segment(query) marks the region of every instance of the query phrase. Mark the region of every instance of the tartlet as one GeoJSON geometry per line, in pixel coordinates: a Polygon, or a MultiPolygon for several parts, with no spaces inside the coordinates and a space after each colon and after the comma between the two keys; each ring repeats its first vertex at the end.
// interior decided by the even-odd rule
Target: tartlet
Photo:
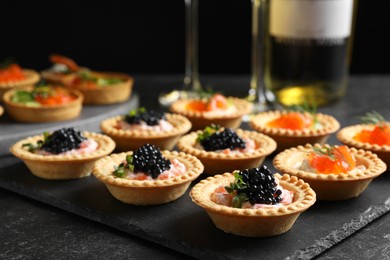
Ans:
{"type": "Polygon", "coordinates": [[[22,69],[22,72],[25,78],[23,79],[18,80],[14,80],[3,82],[0,81],[0,99],[4,94],[5,92],[9,90],[14,88],[18,88],[27,86],[31,86],[38,82],[40,78],[40,76],[38,72],[34,70],[28,69],[22,69]]]}
{"type": "Polygon", "coordinates": [[[139,147],[146,143],[149,143],[155,145],[163,150],[172,150],[174,146],[182,135],[188,132],[191,128],[191,124],[189,120],[183,116],[177,114],[173,114],[167,113],[166,116],[169,123],[173,125],[173,129],[170,131],[166,131],[162,132],[146,130],[133,130],[117,129],[116,127],[119,122],[125,118],[123,116],[119,116],[107,119],[101,122],[100,126],[103,132],[104,133],[112,138],[116,143],[117,150],[122,151],[129,151],[134,150],[139,147]]]}
{"type": "Polygon", "coordinates": [[[192,132],[180,138],[176,146],[183,152],[196,156],[203,164],[205,168],[205,173],[210,174],[224,173],[225,172],[251,168],[259,166],[264,160],[266,156],[276,150],[276,142],[270,137],[254,131],[246,131],[238,128],[236,132],[239,137],[246,137],[255,141],[256,147],[253,152],[247,153],[220,153],[213,151],[207,151],[202,149],[198,149],[196,146],[198,135],[202,133],[203,131],[192,132]]]}
{"type": "Polygon", "coordinates": [[[167,203],[175,200],[181,197],[189,187],[190,183],[200,175],[203,170],[203,166],[199,160],[193,156],[183,153],[164,151],[162,151],[162,155],[168,159],[177,159],[186,166],[187,172],[179,176],[163,180],[135,180],[117,177],[113,173],[114,167],[124,161],[127,155],[132,155],[133,152],[114,154],[105,157],[96,162],[93,169],[93,173],[96,178],[105,184],[110,193],[117,199],[127,204],[142,205],[154,205],[167,203]]]}
{"type": "Polygon", "coordinates": [[[337,134],[337,137],[339,141],[349,146],[374,152],[387,164],[390,164],[390,123],[386,121],[384,117],[374,110],[373,112],[366,113],[366,115],[361,117],[362,124],[355,125],[342,128],[337,134]]]}
{"type": "Polygon", "coordinates": [[[287,232],[293,225],[301,212],[306,210],[315,203],[316,197],[315,193],[308,184],[294,176],[274,174],[279,179],[279,183],[282,187],[291,191],[295,194],[291,204],[272,208],[263,208],[251,209],[235,208],[228,206],[217,204],[211,200],[211,195],[218,186],[223,185],[227,186],[235,179],[232,173],[226,173],[222,175],[216,175],[201,181],[193,187],[190,193],[192,200],[201,207],[204,208],[216,227],[226,232],[241,236],[254,237],[265,237],[278,235],[287,232]]]}
{"type": "Polygon", "coordinates": [[[278,171],[295,176],[309,183],[317,195],[317,198],[321,200],[347,200],[359,196],[368,186],[372,180],[381,174],[386,171],[386,164],[370,151],[358,150],[354,148],[349,148],[350,153],[356,158],[356,166],[361,165],[365,167],[363,171],[352,171],[343,173],[318,173],[297,169],[294,165],[303,160],[308,153],[312,152],[314,148],[320,149],[324,148],[329,149],[329,145],[322,146],[317,144],[313,146],[309,144],[304,146],[300,146],[288,149],[276,155],[273,161],[275,167],[278,171]]]}
{"type": "Polygon", "coordinates": [[[49,82],[55,84],[61,84],[70,88],[79,90],[84,96],[84,104],[104,105],[109,104],[120,103],[128,100],[131,94],[134,81],[133,77],[123,73],[111,72],[102,72],[92,71],[87,68],[81,68],[72,60],[66,57],[58,55],[51,55],[50,59],[55,65],[53,69],[42,71],[42,77],[49,82]],[[59,63],[61,69],[57,70],[57,68],[59,63]]]}
{"type": "Polygon", "coordinates": [[[218,109],[215,111],[198,111],[189,109],[188,106],[191,102],[208,102],[201,99],[187,99],[179,100],[175,102],[171,105],[170,110],[174,113],[180,114],[186,117],[191,121],[192,125],[192,130],[197,130],[202,129],[211,124],[214,124],[230,128],[237,128],[240,126],[243,116],[251,112],[252,108],[252,104],[246,100],[233,97],[226,97],[226,101],[229,107],[233,109],[230,113],[226,113],[218,111],[218,109]]]}
{"type": "Polygon", "coordinates": [[[38,142],[40,140],[44,140],[44,136],[40,135],[29,137],[18,142],[11,146],[10,150],[13,155],[21,159],[22,159],[33,175],[44,179],[53,180],[61,180],[82,178],[90,175],[94,164],[98,159],[111,153],[115,147],[114,141],[110,138],[104,135],[88,132],[84,132],[83,135],[88,139],[92,139],[97,142],[98,146],[97,150],[86,154],[69,154],[65,155],[61,154],[47,155],[37,154],[31,152],[23,146],[25,144],[38,142]]]}
{"type": "Polygon", "coordinates": [[[0,106],[0,116],[3,114],[4,110],[2,106],[0,106]]]}
{"type": "Polygon", "coordinates": [[[388,145],[383,145],[371,144],[366,142],[362,142],[354,140],[353,137],[360,131],[373,128],[373,126],[365,125],[352,125],[354,126],[350,126],[342,128],[336,135],[338,140],[343,143],[349,146],[354,147],[358,149],[363,149],[368,151],[372,151],[374,153],[378,155],[378,157],[382,159],[386,164],[390,164],[390,146],[388,145]]]}
{"type": "Polygon", "coordinates": [[[82,108],[83,95],[79,91],[75,90],[62,90],[74,98],[72,101],[62,104],[32,106],[24,103],[15,102],[11,101],[14,94],[21,90],[31,92],[35,88],[31,86],[27,87],[9,90],[4,94],[3,99],[7,112],[10,117],[16,121],[32,123],[33,122],[52,122],[69,120],[77,117],[80,115],[82,108]]]}
{"type": "MultiPolygon", "coordinates": [[[[277,150],[281,151],[288,148],[300,145],[305,145],[306,143],[313,144],[317,143],[324,144],[330,135],[338,130],[340,126],[339,122],[333,117],[329,115],[318,113],[315,114],[316,119],[322,127],[314,128],[308,128],[300,130],[295,130],[275,127],[271,127],[267,125],[271,121],[289,113],[291,113],[287,111],[269,111],[260,113],[251,118],[249,123],[252,128],[264,134],[269,136],[275,140],[278,145],[277,150]]],[[[310,114],[305,111],[304,115],[310,116],[310,114]]]]}

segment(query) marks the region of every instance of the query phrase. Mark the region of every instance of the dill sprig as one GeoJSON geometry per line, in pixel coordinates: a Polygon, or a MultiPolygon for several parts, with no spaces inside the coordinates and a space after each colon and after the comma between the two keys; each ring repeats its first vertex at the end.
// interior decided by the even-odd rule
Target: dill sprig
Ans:
{"type": "Polygon", "coordinates": [[[319,155],[327,156],[334,160],[336,157],[334,153],[334,148],[333,146],[329,147],[325,146],[326,147],[320,147],[314,146],[313,148],[314,152],[318,154],[319,155]]]}
{"type": "Polygon", "coordinates": [[[385,118],[379,113],[377,111],[373,111],[371,112],[367,112],[364,116],[360,116],[359,118],[363,124],[379,124],[385,122],[386,122],[385,118]]]}
{"type": "Polygon", "coordinates": [[[230,194],[233,196],[232,203],[232,207],[237,208],[241,208],[243,203],[249,200],[245,193],[240,193],[239,195],[239,191],[246,189],[249,186],[242,180],[242,176],[240,175],[238,170],[237,170],[232,173],[234,173],[235,181],[228,186],[225,186],[225,190],[230,194]]]}
{"type": "Polygon", "coordinates": [[[314,115],[317,113],[317,105],[312,103],[312,104],[307,103],[309,102],[305,102],[301,105],[294,105],[287,107],[287,110],[290,111],[298,112],[302,113],[306,112],[311,114],[314,115]]]}

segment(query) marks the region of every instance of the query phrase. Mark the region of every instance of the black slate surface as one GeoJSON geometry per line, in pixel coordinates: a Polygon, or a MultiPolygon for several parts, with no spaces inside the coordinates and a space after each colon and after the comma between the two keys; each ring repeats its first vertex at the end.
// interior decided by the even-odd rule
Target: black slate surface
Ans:
{"type": "Polygon", "coordinates": [[[103,184],[98,181],[92,176],[81,180],[63,181],[50,181],[42,180],[32,175],[26,167],[18,160],[11,157],[2,159],[8,161],[7,166],[1,168],[0,179],[0,187],[4,188],[112,227],[189,255],[197,258],[240,259],[256,259],[263,257],[278,259],[289,257],[289,259],[309,259],[319,254],[389,210],[388,203],[390,192],[387,188],[390,184],[390,176],[384,175],[375,180],[361,196],[352,200],[337,202],[318,202],[306,212],[302,213],[291,230],[283,235],[270,238],[245,238],[224,233],[215,227],[205,212],[191,201],[187,193],[178,200],[164,205],[143,207],[123,204],[113,198],[103,184]],[[374,215],[363,213],[372,210],[373,205],[378,205],[374,215]],[[386,207],[380,206],[382,202],[386,207]]]}

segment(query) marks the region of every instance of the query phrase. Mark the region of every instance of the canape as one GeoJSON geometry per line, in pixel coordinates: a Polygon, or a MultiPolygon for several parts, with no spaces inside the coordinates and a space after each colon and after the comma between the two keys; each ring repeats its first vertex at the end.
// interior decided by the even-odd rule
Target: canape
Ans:
{"type": "Polygon", "coordinates": [[[278,154],[274,159],[274,166],[278,171],[295,176],[309,183],[317,195],[317,198],[321,200],[347,200],[359,196],[368,186],[372,180],[382,174],[386,169],[386,164],[370,151],[359,150],[345,146],[313,145],[308,144],[305,146],[300,146],[288,149],[278,154]]]}
{"type": "Polygon", "coordinates": [[[256,168],[213,176],[201,181],[193,187],[190,193],[192,200],[197,204],[206,210],[211,219],[217,227],[225,232],[241,236],[256,237],[265,237],[278,235],[289,231],[300,214],[316,202],[316,195],[309,185],[296,177],[287,175],[272,174],[264,165],[260,168],[256,168]]]}
{"type": "Polygon", "coordinates": [[[150,144],[146,144],[133,152],[129,152],[110,155],[99,160],[95,165],[93,171],[95,177],[105,184],[110,193],[117,199],[127,204],[142,205],[154,205],[167,203],[175,200],[181,197],[189,187],[190,183],[200,175],[203,170],[203,166],[199,160],[193,156],[183,153],[165,151],[161,151],[156,147],[150,144]]]}
{"type": "Polygon", "coordinates": [[[94,164],[98,159],[111,153],[115,147],[114,141],[110,138],[104,135],[88,132],[81,133],[73,128],[63,128],[53,132],[26,138],[14,144],[10,149],[11,153],[17,157],[22,159],[33,175],[44,179],[55,180],[61,180],[82,178],[90,175],[94,164]]]}
{"type": "Polygon", "coordinates": [[[189,119],[192,124],[192,130],[204,129],[207,125],[215,124],[230,128],[238,128],[242,121],[242,117],[250,112],[252,108],[252,104],[246,100],[232,97],[225,97],[220,94],[216,94],[208,98],[198,99],[187,99],[179,100],[173,103],[170,108],[173,113],[181,114],[189,119]]]}
{"type": "Polygon", "coordinates": [[[61,87],[45,85],[33,86],[9,90],[5,93],[3,98],[4,104],[8,114],[13,120],[23,122],[51,122],[69,120],[77,117],[81,114],[83,97],[79,91],[75,90],[68,90],[61,87]]]}
{"type": "Polygon", "coordinates": [[[262,163],[266,156],[272,153],[276,148],[276,142],[270,137],[254,131],[247,131],[239,129],[236,131],[230,128],[224,128],[216,125],[212,125],[207,127],[202,131],[191,132],[180,139],[177,146],[183,152],[196,156],[204,165],[206,174],[212,174],[223,173],[229,171],[239,170],[256,167],[262,163]]]}
{"type": "Polygon", "coordinates": [[[49,58],[55,65],[50,69],[42,72],[42,77],[48,81],[57,84],[62,84],[70,88],[79,90],[84,96],[84,104],[95,104],[99,105],[119,103],[128,100],[131,94],[133,83],[134,81],[132,77],[124,73],[108,72],[99,72],[80,67],[72,60],[66,57],[58,55],[53,55],[49,58]]]}
{"type": "Polygon", "coordinates": [[[315,143],[324,144],[330,135],[338,130],[340,126],[339,122],[333,117],[329,115],[319,113],[315,113],[292,111],[270,111],[260,113],[251,118],[249,123],[252,128],[274,139],[278,145],[277,149],[280,150],[300,145],[305,145],[306,143],[315,144],[315,143]]]}
{"type": "Polygon", "coordinates": [[[177,114],[165,113],[141,108],[132,110],[126,116],[119,116],[107,119],[101,122],[101,127],[102,131],[113,139],[117,145],[117,150],[122,151],[129,151],[134,150],[146,143],[149,143],[155,145],[163,150],[172,150],[175,145],[181,136],[186,133],[191,129],[191,124],[189,120],[183,116],[177,114]]]}
{"type": "Polygon", "coordinates": [[[33,85],[39,81],[40,77],[37,71],[26,69],[22,69],[18,64],[11,62],[4,62],[0,67],[0,99],[5,92],[11,89],[16,88],[33,85]]]}
{"type": "Polygon", "coordinates": [[[390,123],[382,116],[376,112],[371,112],[362,117],[362,124],[355,125],[342,128],[337,134],[338,140],[346,145],[354,147],[360,149],[371,151],[379,156],[386,164],[390,165],[390,123]]]}

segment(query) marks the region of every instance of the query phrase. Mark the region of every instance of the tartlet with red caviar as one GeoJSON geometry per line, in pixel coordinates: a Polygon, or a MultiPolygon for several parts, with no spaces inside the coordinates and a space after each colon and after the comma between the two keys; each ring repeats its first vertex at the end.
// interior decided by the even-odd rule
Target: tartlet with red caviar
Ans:
{"type": "Polygon", "coordinates": [[[333,117],[329,115],[314,112],[294,111],[289,111],[285,110],[283,111],[271,111],[259,113],[251,118],[249,123],[252,128],[274,139],[278,145],[278,150],[282,150],[299,145],[305,145],[306,143],[315,144],[315,143],[324,144],[330,135],[338,130],[340,126],[339,122],[333,117]]]}
{"type": "Polygon", "coordinates": [[[204,129],[207,125],[215,124],[230,128],[237,128],[240,126],[243,116],[249,113],[252,109],[252,104],[246,100],[232,97],[226,97],[220,94],[216,94],[208,98],[198,99],[185,99],[179,100],[173,103],[170,108],[173,113],[181,114],[186,117],[191,121],[193,130],[204,129]]]}
{"type": "Polygon", "coordinates": [[[146,143],[152,144],[163,150],[172,150],[174,146],[182,135],[188,132],[191,128],[191,124],[189,120],[183,116],[176,114],[167,113],[140,108],[132,110],[125,116],[119,116],[107,119],[101,122],[101,128],[104,133],[112,138],[117,143],[117,150],[122,151],[127,151],[134,150],[146,143]]]}
{"type": "Polygon", "coordinates": [[[276,169],[281,172],[295,176],[309,183],[317,195],[317,198],[321,200],[347,200],[359,196],[368,186],[372,180],[382,174],[386,169],[386,164],[374,154],[369,151],[359,150],[345,146],[313,145],[308,144],[305,146],[300,146],[288,149],[276,155],[273,162],[276,169]]]}
{"type": "Polygon", "coordinates": [[[98,72],[90,70],[86,68],[79,67],[74,61],[66,57],[58,55],[51,55],[50,59],[54,64],[53,68],[42,72],[42,77],[49,82],[56,84],[61,84],[70,88],[79,90],[84,96],[84,104],[111,104],[123,102],[129,99],[134,81],[132,77],[124,73],[108,72],[98,72]]]}
{"type": "Polygon", "coordinates": [[[22,122],[51,122],[69,120],[77,117],[81,114],[83,97],[79,91],[75,90],[69,90],[62,87],[46,85],[38,85],[34,87],[26,87],[10,90],[5,93],[3,99],[8,115],[14,120],[22,122]]]}
{"type": "Polygon", "coordinates": [[[55,180],[61,180],[82,178],[90,175],[94,164],[98,159],[111,153],[115,147],[114,141],[108,137],[97,133],[85,132],[81,133],[73,128],[63,128],[53,132],[26,138],[14,144],[10,149],[11,153],[18,158],[22,159],[33,175],[44,179],[55,180]]]}
{"type": "Polygon", "coordinates": [[[38,82],[40,78],[39,73],[33,70],[21,68],[18,64],[12,62],[6,61],[0,64],[0,99],[5,92],[11,89],[16,88],[33,85],[38,82]]]}
{"type": "Polygon", "coordinates": [[[287,232],[293,225],[300,214],[316,202],[316,194],[308,184],[294,176],[273,174],[264,166],[260,168],[256,168],[213,176],[201,181],[193,187],[190,193],[192,200],[201,207],[204,208],[211,219],[217,227],[225,232],[241,236],[254,237],[265,237],[278,235],[287,232]]]}
{"type": "Polygon", "coordinates": [[[390,164],[390,124],[383,116],[376,112],[371,112],[362,117],[362,124],[355,125],[342,128],[337,134],[338,140],[346,145],[370,151],[377,154],[386,164],[390,164]]]}
{"type": "Polygon", "coordinates": [[[154,205],[167,203],[175,200],[181,197],[189,187],[190,183],[200,175],[203,170],[203,166],[199,160],[193,156],[183,153],[165,151],[161,151],[153,145],[146,144],[133,152],[129,152],[110,155],[99,160],[94,166],[93,173],[96,178],[105,184],[110,193],[117,199],[127,204],[142,205],[154,205]]]}
{"type": "Polygon", "coordinates": [[[183,152],[196,156],[202,162],[205,167],[205,173],[210,174],[224,173],[230,171],[239,170],[256,167],[262,163],[267,156],[276,150],[276,142],[269,137],[260,133],[253,131],[248,131],[239,129],[236,131],[230,128],[225,128],[215,125],[211,125],[202,130],[190,133],[182,137],[176,146],[183,152]]]}

